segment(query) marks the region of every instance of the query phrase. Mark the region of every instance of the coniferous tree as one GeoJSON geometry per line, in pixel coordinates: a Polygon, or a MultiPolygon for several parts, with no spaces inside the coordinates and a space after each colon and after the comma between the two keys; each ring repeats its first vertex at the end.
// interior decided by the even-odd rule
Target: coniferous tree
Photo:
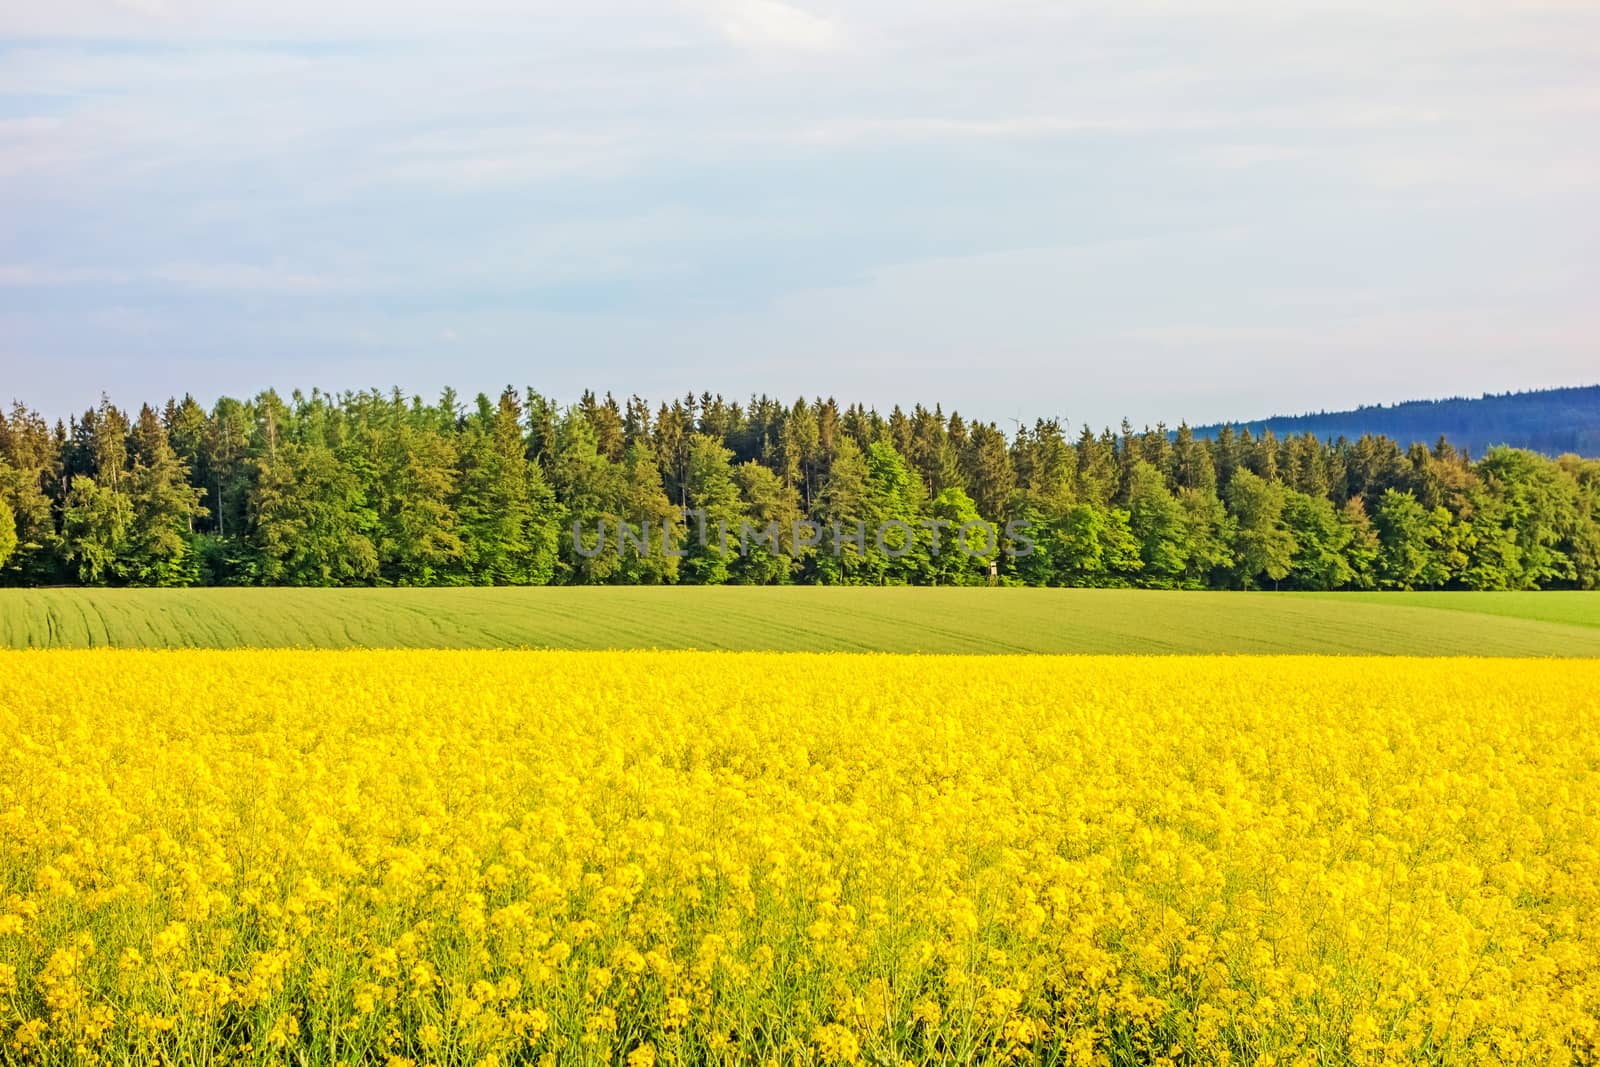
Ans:
{"type": "Polygon", "coordinates": [[[63,510],[62,540],[66,562],[72,566],[80,582],[91,584],[120,580],[123,576],[119,567],[133,520],[132,506],[126,494],[98,483],[90,475],[75,475],[72,480],[63,510]]]}
{"type": "Polygon", "coordinates": [[[982,517],[994,523],[1004,523],[1011,493],[1015,485],[1010,454],[1004,435],[992,424],[975,423],[971,427],[962,459],[963,470],[966,477],[966,490],[982,517]]]}
{"type": "Polygon", "coordinates": [[[138,585],[175,586],[192,584],[199,578],[199,566],[192,553],[193,522],[207,513],[200,501],[204,493],[189,484],[189,469],[172,448],[167,431],[149,405],[145,405],[131,434],[133,465],[127,481],[132,516],[128,535],[118,567],[125,581],[138,585]]]}
{"type": "Polygon", "coordinates": [[[59,442],[53,440],[45,421],[19,404],[14,405],[9,418],[0,411],[0,500],[11,514],[16,542],[7,560],[0,563],[0,581],[12,581],[24,584],[43,584],[65,577],[54,509],[47,489],[59,480],[62,448],[59,442]]]}
{"type": "Polygon", "coordinates": [[[253,414],[246,406],[235,400],[223,398],[214,406],[208,427],[202,476],[207,488],[214,496],[209,508],[216,534],[222,538],[243,536],[249,509],[248,497],[253,490],[256,467],[248,462],[253,414]]]}
{"type": "Polygon", "coordinates": [[[1346,501],[1338,513],[1338,519],[1348,535],[1346,543],[1346,558],[1352,573],[1349,586],[1356,589],[1371,589],[1377,586],[1377,564],[1381,551],[1381,545],[1361,497],[1355,496],[1346,501]]]}
{"type": "Polygon", "coordinates": [[[253,534],[258,556],[254,574],[261,584],[311,586],[366,583],[377,577],[379,560],[374,544],[361,530],[368,509],[358,480],[327,445],[280,441],[261,462],[254,495],[253,534]]]}
{"type": "Polygon", "coordinates": [[[1082,430],[1077,443],[1077,473],[1076,482],[1079,498],[1085,503],[1104,507],[1110,505],[1118,487],[1116,457],[1109,431],[1097,438],[1086,424],[1082,430]]]}
{"type": "Polygon", "coordinates": [[[552,466],[552,489],[562,504],[562,519],[559,534],[560,569],[563,580],[581,583],[613,582],[621,564],[622,522],[641,523],[642,517],[621,515],[619,506],[624,496],[623,470],[600,453],[591,423],[571,412],[557,425],[557,441],[552,466]]]}
{"type": "Polygon", "coordinates": [[[437,433],[415,424],[414,417],[396,408],[390,419],[376,434],[376,508],[378,521],[376,542],[380,574],[386,582],[403,585],[452,584],[468,577],[464,564],[466,549],[455,499],[459,459],[454,436],[437,433]]]}
{"type": "Polygon", "coordinates": [[[819,501],[821,506],[811,516],[821,531],[822,543],[815,558],[817,577],[826,584],[855,584],[863,579],[865,571],[868,506],[867,501],[868,469],[866,459],[852,434],[842,434],[839,439],[819,501]]]}
{"type": "Polygon", "coordinates": [[[886,439],[872,443],[865,453],[866,475],[863,498],[868,553],[863,562],[863,578],[873,584],[908,584],[926,570],[929,551],[927,540],[919,532],[925,493],[920,480],[911,472],[900,453],[886,439]]]}
{"type": "Polygon", "coordinates": [[[1213,443],[1211,451],[1217,491],[1219,495],[1225,493],[1240,464],[1239,446],[1232,426],[1224,424],[1220,429],[1213,443]]]}
{"type": "MultiPolygon", "coordinates": [[[[559,546],[563,544],[556,501],[538,463],[528,458],[529,443],[524,434],[522,405],[515,391],[508,386],[493,405],[482,395],[461,434],[459,447],[460,491],[456,503],[466,579],[474,584],[495,585],[547,584],[555,573],[559,546]]],[[[567,422],[584,424],[591,456],[594,450],[592,429],[578,417],[567,422]]],[[[559,453],[553,465],[559,470],[563,458],[559,453]]]]}
{"type": "Polygon", "coordinates": [[[1031,460],[1026,480],[1021,482],[1021,487],[1050,506],[1060,509],[1071,503],[1075,496],[1076,458],[1059,422],[1055,420],[1040,420],[1035,423],[1031,436],[1031,460]]]}

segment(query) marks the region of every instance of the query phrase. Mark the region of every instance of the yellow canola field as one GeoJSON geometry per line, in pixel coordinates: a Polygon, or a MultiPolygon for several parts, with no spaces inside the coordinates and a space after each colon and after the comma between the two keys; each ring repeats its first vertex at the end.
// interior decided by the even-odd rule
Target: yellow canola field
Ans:
{"type": "Polygon", "coordinates": [[[1290,658],[997,658],[582,652],[94,652],[0,653],[0,1062],[415,1064],[959,1063],[1185,1064],[1596,1063],[1600,1041],[1600,662],[1290,658]]]}

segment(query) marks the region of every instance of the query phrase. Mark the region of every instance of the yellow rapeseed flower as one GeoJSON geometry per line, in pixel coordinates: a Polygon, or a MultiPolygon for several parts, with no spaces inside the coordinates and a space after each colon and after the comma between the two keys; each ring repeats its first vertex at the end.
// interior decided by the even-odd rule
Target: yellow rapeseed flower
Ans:
{"type": "Polygon", "coordinates": [[[95,652],[0,653],[0,783],[0,1063],[342,1062],[449,1067],[515,1063],[885,1063],[1587,1064],[1600,1060],[1600,662],[1317,658],[959,657],[528,652],[95,652]]]}

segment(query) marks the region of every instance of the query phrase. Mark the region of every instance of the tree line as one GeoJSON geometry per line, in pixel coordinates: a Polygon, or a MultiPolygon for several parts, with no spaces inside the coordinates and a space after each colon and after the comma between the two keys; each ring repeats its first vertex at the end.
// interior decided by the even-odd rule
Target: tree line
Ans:
{"type": "Polygon", "coordinates": [[[828,400],[730,402],[708,393],[656,405],[587,393],[573,406],[513,388],[467,403],[448,389],[435,403],[397,391],[223,398],[207,409],[188,396],[130,414],[107,400],[63,424],[18,404],[0,418],[0,582],[10,585],[509,585],[639,583],[1006,584],[1172,588],[1393,589],[1600,588],[1600,461],[1497,447],[1476,461],[1445,439],[1406,446],[1381,435],[1326,439],[1223,429],[1201,440],[1187,426],[1071,432],[1054,419],[1004,433],[998,426],[919,406],[889,413],[828,400]],[[937,551],[938,537],[977,522],[1026,530],[1027,550],[937,551]],[[778,531],[737,550],[695,534],[696,525],[778,531]],[[891,552],[851,530],[893,528],[891,552]],[[644,527],[669,535],[641,540],[599,534],[644,527]]]}

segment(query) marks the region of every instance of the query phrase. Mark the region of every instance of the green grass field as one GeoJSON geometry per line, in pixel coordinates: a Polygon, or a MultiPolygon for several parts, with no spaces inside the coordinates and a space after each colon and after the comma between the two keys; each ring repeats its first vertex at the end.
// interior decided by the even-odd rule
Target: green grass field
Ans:
{"type": "Polygon", "coordinates": [[[516,589],[390,589],[0,590],[0,647],[446,647],[665,648],[980,653],[1298,653],[1525,656],[1600,656],[1600,593],[1297,594],[1018,589],[621,587],[516,589]]]}

